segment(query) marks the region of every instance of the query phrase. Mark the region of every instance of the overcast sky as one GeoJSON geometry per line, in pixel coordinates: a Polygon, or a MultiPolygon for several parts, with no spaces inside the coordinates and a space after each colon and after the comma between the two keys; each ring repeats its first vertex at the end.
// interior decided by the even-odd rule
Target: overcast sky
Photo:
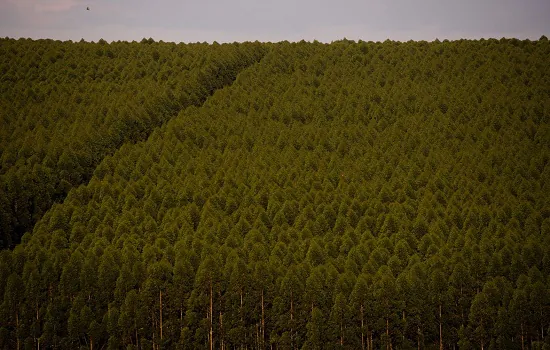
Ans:
{"type": "Polygon", "coordinates": [[[102,38],[108,41],[124,40],[128,41],[151,37],[157,41],[189,42],[276,41],[318,40],[324,42],[341,39],[382,41],[389,39],[397,41],[472,38],[502,38],[537,39],[542,35],[550,36],[550,0],[332,0],[110,0],[0,0],[0,37],[18,38],[23,37],[96,41],[102,38]]]}

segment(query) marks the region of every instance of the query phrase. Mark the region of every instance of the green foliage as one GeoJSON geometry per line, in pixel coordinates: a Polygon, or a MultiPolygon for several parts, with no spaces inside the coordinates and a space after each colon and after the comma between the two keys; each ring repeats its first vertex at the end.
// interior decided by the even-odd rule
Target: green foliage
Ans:
{"type": "Polygon", "coordinates": [[[239,71],[259,60],[268,48],[253,43],[221,45],[157,43],[147,41],[143,44],[122,42],[107,44],[104,40],[97,43],[0,39],[0,72],[5,72],[0,79],[0,189],[3,194],[0,204],[0,248],[13,247],[53,203],[62,201],[71,188],[87,183],[94,174],[101,179],[110,165],[100,165],[102,160],[124,144],[142,141],[155,129],[175,116],[179,111],[191,106],[200,106],[215,90],[232,83],[239,71]]]}
{"type": "Polygon", "coordinates": [[[30,231],[13,250],[0,252],[0,347],[97,348],[347,348],[351,349],[464,348],[518,349],[547,347],[550,324],[549,154],[548,97],[550,44],[543,38],[539,41],[495,40],[440,42],[360,42],[205,45],[177,45],[152,42],[100,44],[1,40],[1,56],[2,166],[1,231],[22,227],[30,231]],[[62,191],[69,192],[62,204],[51,205],[62,191]],[[47,179],[38,184],[32,176],[47,179]]]}

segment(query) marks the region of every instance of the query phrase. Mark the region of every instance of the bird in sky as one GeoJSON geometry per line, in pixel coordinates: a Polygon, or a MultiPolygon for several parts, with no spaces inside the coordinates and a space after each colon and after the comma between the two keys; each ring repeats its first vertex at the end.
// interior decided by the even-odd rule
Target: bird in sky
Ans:
{"type": "Polygon", "coordinates": [[[91,9],[88,7],[85,9],[88,11],[91,9]]]}

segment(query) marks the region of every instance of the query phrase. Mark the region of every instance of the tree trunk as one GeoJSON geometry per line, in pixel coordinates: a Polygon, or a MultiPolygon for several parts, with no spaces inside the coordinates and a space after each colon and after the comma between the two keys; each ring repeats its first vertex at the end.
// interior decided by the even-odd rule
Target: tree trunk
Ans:
{"type": "MultiPolygon", "coordinates": [[[[39,325],[40,325],[39,318],[39,306],[37,301],[36,306],[36,320],[38,324],[39,325]]],[[[37,342],[37,348],[38,350],[40,349],[40,345],[39,338],[35,338],[37,337],[35,335],[34,338],[35,342],[37,342]]]]}
{"type": "Polygon", "coordinates": [[[213,288],[212,285],[212,281],[210,281],[210,308],[209,312],[210,326],[209,336],[210,340],[210,350],[213,350],[213,297],[212,292],[213,288]]]}
{"type": "Polygon", "coordinates": [[[219,315],[220,327],[220,349],[224,350],[224,344],[223,327],[223,314],[221,308],[220,309],[219,315]]]}
{"type": "Polygon", "coordinates": [[[156,318],[154,314],[154,311],[152,311],[152,315],[151,316],[153,324],[152,325],[152,340],[153,350],[155,350],[155,343],[156,325],[156,318]]]}
{"type": "Polygon", "coordinates": [[[341,320],[340,325],[340,346],[343,346],[344,342],[343,327],[343,323],[341,320]]]}
{"type": "Polygon", "coordinates": [[[220,334],[220,348],[221,350],[225,349],[224,331],[223,324],[223,304],[222,291],[220,290],[218,291],[219,305],[220,305],[219,310],[220,334]]]}
{"type": "MultiPolygon", "coordinates": [[[[244,327],[244,323],[243,304],[243,288],[241,285],[240,292],[240,307],[239,311],[240,315],[240,325],[244,327]]],[[[245,333],[245,343],[247,340],[247,333],[245,333]]],[[[241,342],[240,349],[242,349],[242,339],[239,341],[241,342]]]]}
{"type": "Polygon", "coordinates": [[[160,339],[162,343],[163,335],[163,320],[162,303],[162,291],[159,291],[159,305],[160,323],[160,339]]]}
{"type": "Polygon", "coordinates": [[[261,343],[261,348],[264,349],[265,347],[265,323],[264,304],[264,291],[262,287],[261,298],[261,343]]]}
{"type": "Polygon", "coordinates": [[[372,342],[372,332],[369,328],[368,323],[366,327],[367,343],[367,350],[371,350],[373,349],[372,342]]]}
{"type": "Polygon", "coordinates": [[[17,350],[21,349],[20,348],[20,344],[19,335],[17,335],[17,334],[19,330],[19,321],[18,314],[17,310],[15,314],[16,320],[16,342],[17,350]]]}
{"type": "Polygon", "coordinates": [[[90,350],[93,350],[93,338],[94,337],[90,336],[90,350]]]}
{"type": "Polygon", "coordinates": [[[404,343],[405,335],[406,321],[405,310],[402,311],[402,316],[404,328],[402,334],[402,339],[404,343]]]}
{"type": "Polygon", "coordinates": [[[290,310],[290,314],[291,328],[290,326],[291,332],[290,336],[291,338],[291,345],[292,349],[294,349],[294,345],[293,330],[293,294],[291,290],[290,310]]]}
{"type": "MultiPolygon", "coordinates": [[[[483,334],[481,337],[481,350],[485,350],[484,349],[483,334]]],[[[481,318],[481,322],[480,323],[483,330],[483,318],[481,318]]]]}
{"type": "MultiPolygon", "coordinates": [[[[462,303],[461,304],[459,300],[460,305],[461,315],[461,326],[464,326],[465,322],[464,313],[464,309],[462,303]]],[[[461,283],[460,290],[460,299],[464,298],[463,297],[463,287],[461,283]]]]}
{"type": "Polygon", "coordinates": [[[390,349],[389,332],[389,320],[390,319],[386,318],[386,349],[388,350],[390,349]]]}
{"type": "Polygon", "coordinates": [[[523,325],[523,321],[521,324],[521,346],[522,350],[524,350],[524,336],[523,325]]]}
{"type": "Polygon", "coordinates": [[[361,340],[362,350],[365,350],[364,337],[364,320],[363,309],[363,305],[362,303],[360,307],[361,321],[361,340]]]}
{"type": "Polygon", "coordinates": [[[439,307],[439,326],[440,344],[440,350],[443,350],[442,330],[442,306],[440,302],[439,307]]]}
{"type": "Polygon", "coordinates": [[[543,341],[544,339],[544,330],[543,321],[541,320],[545,319],[543,317],[543,312],[541,307],[540,313],[541,319],[540,317],[541,321],[541,325],[540,323],[541,331],[541,339],[539,340],[543,341]]]}
{"type": "Polygon", "coordinates": [[[370,332],[370,349],[372,350],[373,348],[373,335],[371,330],[370,332]]]}
{"type": "Polygon", "coordinates": [[[243,321],[243,291],[241,286],[240,293],[240,317],[242,323],[243,321]]]}

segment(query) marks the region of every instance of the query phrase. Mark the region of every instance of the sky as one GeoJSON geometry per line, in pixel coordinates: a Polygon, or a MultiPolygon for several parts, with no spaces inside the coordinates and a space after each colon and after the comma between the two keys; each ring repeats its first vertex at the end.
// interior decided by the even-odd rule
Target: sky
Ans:
{"type": "Polygon", "coordinates": [[[265,42],[312,40],[328,42],[345,38],[352,40],[381,41],[388,39],[395,41],[449,39],[512,38],[536,40],[543,35],[550,37],[550,0],[309,0],[0,0],[0,37],[67,40],[106,41],[152,39],[174,42],[209,42],[260,41],[265,42]]]}

